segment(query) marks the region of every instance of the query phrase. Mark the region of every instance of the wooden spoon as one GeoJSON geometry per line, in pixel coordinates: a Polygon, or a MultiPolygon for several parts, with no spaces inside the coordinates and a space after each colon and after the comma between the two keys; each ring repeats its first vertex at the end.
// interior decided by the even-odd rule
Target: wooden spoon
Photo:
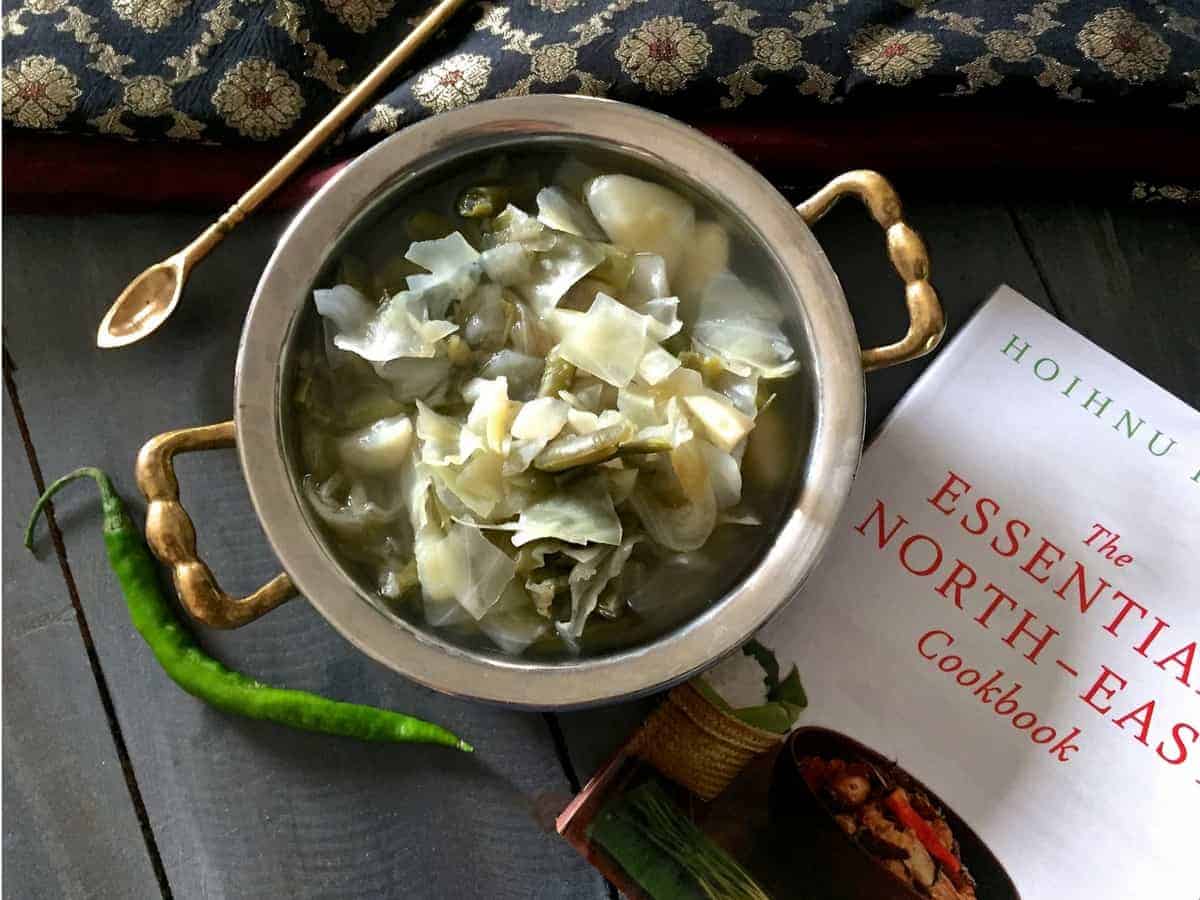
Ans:
{"type": "Polygon", "coordinates": [[[103,348],[119,347],[137,342],[157,329],[174,312],[191,268],[202,259],[239,223],[282,185],[323,144],[339,130],[345,123],[420,46],[439,29],[466,0],[440,0],[395,49],[391,52],[281,159],[257,182],[240,197],[230,209],[186,247],[166,259],[147,268],[125,288],[103,318],[97,333],[97,346],[103,348]]]}

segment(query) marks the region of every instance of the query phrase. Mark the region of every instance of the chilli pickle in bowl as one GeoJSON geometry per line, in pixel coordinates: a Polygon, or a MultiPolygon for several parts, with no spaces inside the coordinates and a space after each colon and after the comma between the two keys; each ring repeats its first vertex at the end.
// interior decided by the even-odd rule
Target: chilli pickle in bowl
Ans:
{"type": "Polygon", "coordinates": [[[503,156],[406,193],[403,202],[347,240],[312,296],[316,312],[303,336],[290,390],[298,472],[304,497],[330,548],[379,605],[452,641],[509,654],[551,658],[641,644],[696,614],[754,562],[785,499],[780,456],[797,453],[775,398],[799,368],[782,310],[738,226],[700,196],[562,152],[503,156]]]}

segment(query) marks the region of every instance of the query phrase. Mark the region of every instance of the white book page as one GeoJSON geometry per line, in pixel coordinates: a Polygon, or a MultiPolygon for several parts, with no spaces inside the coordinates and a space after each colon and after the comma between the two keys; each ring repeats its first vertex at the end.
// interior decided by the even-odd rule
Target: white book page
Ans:
{"type": "Polygon", "coordinates": [[[797,661],[811,704],[799,723],[839,730],[892,758],[938,793],[989,845],[1026,899],[1196,900],[1200,893],[1200,584],[1200,415],[1008,288],[1001,288],[960,333],[901,403],[866,453],[833,544],[799,596],[758,636],[781,660],[797,661]]]}

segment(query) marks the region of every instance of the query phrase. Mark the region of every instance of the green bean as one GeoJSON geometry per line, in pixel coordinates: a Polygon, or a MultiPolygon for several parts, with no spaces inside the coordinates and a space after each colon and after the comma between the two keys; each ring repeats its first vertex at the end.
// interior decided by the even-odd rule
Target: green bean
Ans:
{"type": "Polygon", "coordinates": [[[174,612],[161,590],[156,563],[108,476],[98,468],[86,467],[74,471],[52,483],[35,505],[25,535],[25,546],[31,550],[35,526],[46,503],[65,485],[84,476],[94,479],[100,490],[103,515],[103,533],[109,562],[119,581],[132,622],[168,676],[185,691],[226,712],[303,729],[373,741],[434,743],[472,752],[472,747],[444,728],[409,716],[373,707],[335,701],[307,692],[270,687],[229,669],[205,653],[174,612]]]}
{"type": "Polygon", "coordinates": [[[388,592],[384,592],[381,587],[381,593],[393,600],[398,600],[402,598],[410,591],[418,587],[420,583],[417,564],[415,560],[409,560],[402,568],[392,569],[390,573],[392,577],[388,592]]]}
{"type": "Polygon", "coordinates": [[[453,366],[466,366],[474,362],[475,358],[470,346],[457,334],[451,334],[446,342],[447,356],[453,366]]]}
{"type": "Polygon", "coordinates": [[[469,187],[460,194],[456,206],[459,215],[465,218],[488,218],[496,215],[507,206],[509,193],[508,189],[502,186],[494,185],[469,187]]]}
{"type": "Polygon", "coordinates": [[[632,276],[634,264],[633,254],[615,245],[602,243],[597,245],[604,253],[605,257],[590,273],[590,277],[606,282],[610,287],[610,292],[618,296],[625,291],[632,276]]]}
{"type": "Polygon", "coordinates": [[[557,472],[576,467],[605,461],[615,456],[621,443],[629,438],[632,428],[626,423],[619,423],[585,434],[564,435],[553,440],[534,458],[533,466],[540,471],[557,472]]]}
{"type": "Polygon", "coordinates": [[[719,357],[708,356],[688,350],[678,354],[678,358],[683,366],[699,372],[702,376],[706,384],[715,380],[724,372],[725,368],[719,357]]]}
{"type": "Polygon", "coordinates": [[[669,439],[657,437],[649,437],[640,439],[634,439],[623,442],[618,448],[615,455],[622,458],[635,455],[658,453],[671,451],[675,447],[669,439]]]}
{"type": "Polygon", "coordinates": [[[560,391],[569,390],[576,373],[575,366],[555,355],[547,356],[538,391],[538,397],[556,397],[560,391]]]}

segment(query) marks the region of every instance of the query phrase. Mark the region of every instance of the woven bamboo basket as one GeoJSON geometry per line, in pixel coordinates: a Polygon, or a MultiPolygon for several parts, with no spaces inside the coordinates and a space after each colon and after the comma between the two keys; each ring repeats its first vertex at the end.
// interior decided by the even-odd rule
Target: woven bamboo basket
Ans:
{"type": "Polygon", "coordinates": [[[651,714],[634,739],[632,752],[663,774],[705,801],[709,801],[720,795],[753,758],[781,743],[785,736],[752,727],[716,707],[688,682],[670,691],[665,701],[651,714]]]}

